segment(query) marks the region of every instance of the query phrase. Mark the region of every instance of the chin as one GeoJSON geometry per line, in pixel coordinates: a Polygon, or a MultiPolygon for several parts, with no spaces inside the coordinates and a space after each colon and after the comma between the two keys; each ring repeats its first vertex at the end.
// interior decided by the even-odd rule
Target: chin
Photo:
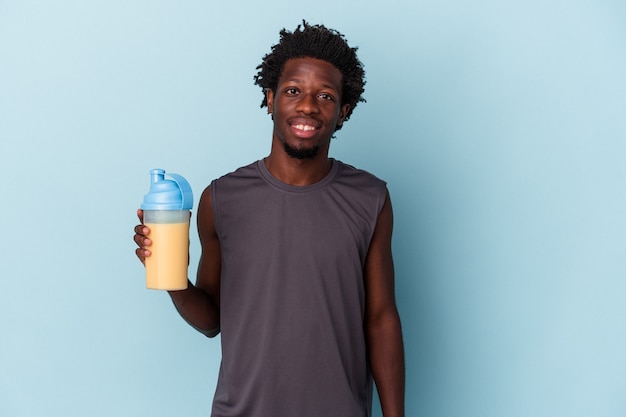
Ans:
{"type": "Polygon", "coordinates": [[[284,149],[288,156],[293,158],[302,160],[307,159],[312,159],[316,157],[319,152],[320,147],[318,145],[311,147],[301,147],[297,148],[290,145],[284,142],[283,144],[284,149]]]}

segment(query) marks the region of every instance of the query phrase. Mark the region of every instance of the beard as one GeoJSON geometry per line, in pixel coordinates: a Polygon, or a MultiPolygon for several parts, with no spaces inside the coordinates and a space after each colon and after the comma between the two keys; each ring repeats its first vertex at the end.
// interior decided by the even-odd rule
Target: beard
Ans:
{"type": "Polygon", "coordinates": [[[315,157],[318,153],[319,149],[319,144],[309,148],[298,148],[291,146],[283,141],[283,146],[285,151],[287,155],[293,158],[301,160],[306,159],[311,159],[315,157]]]}

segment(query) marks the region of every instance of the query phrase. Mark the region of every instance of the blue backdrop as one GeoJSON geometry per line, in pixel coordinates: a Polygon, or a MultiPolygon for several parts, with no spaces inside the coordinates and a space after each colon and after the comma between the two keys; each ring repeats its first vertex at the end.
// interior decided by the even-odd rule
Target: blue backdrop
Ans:
{"type": "MultiPolygon", "coordinates": [[[[294,29],[303,18],[338,29],[359,49],[368,79],[366,97],[331,147],[331,155],[387,179],[394,203],[397,294],[404,327],[407,359],[407,411],[410,416],[453,417],[626,416],[626,237],[626,117],[626,4],[622,1],[457,0],[319,1],[314,3],[235,1],[231,2],[119,0],[69,1],[0,0],[0,165],[2,172],[0,223],[0,416],[207,416],[220,360],[219,340],[208,340],[182,322],[165,293],[146,290],[143,269],[135,257],[131,231],[136,222],[135,211],[149,185],[148,170],[158,166],[187,177],[198,196],[210,180],[269,153],[271,122],[260,105],[262,94],[252,81],[256,66],[277,40],[280,28],[294,29]]],[[[194,275],[200,246],[192,233],[190,274],[194,275]]]]}

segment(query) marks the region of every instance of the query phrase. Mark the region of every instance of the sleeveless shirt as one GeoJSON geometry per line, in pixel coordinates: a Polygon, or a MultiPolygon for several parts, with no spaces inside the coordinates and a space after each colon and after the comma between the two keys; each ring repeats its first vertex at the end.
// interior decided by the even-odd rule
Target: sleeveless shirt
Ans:
{"type": "Polygon", "coordinates": [[[368,364],[364,330],[365,294],[363,270],[369,246],[387,191],[385,182],[370,174],[331,158],[332,168],[324,179],[310,186],[290,186],[273,177],[262,160],[241,168],[210,183],[215,225],[221,249],[220,327],[222,348],[222,358],[212,412],[212,417],[365,417],[371,415],[372,379],[368,364]]]}

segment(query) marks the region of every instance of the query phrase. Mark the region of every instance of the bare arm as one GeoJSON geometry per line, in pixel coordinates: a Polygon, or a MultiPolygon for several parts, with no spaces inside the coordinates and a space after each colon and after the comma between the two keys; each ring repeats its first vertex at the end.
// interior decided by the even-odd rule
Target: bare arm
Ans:
{"type": "Polygon", "coordinates": [[[395,302],[394,285],[394,270],[391,246],[391,240],[393,225],[393,217],[390,199],[388,195],[380,215],[368,253],[365,268],[366,305],[365,329],[368,346],[369,361],[377,388],[384,417],[404,417],[405,377],[404,354],[401,325],[395,302]]]}
{"type": "MultiPolygon", "coordinates": [[[[215,228],[209,189],[207,188],[203,193],[200,200],[197,219],[198,229],[202,251],[197,273],[196,284],[189,283],[186,290],[168,292],[176,308],[182,317],[194,328],[209,337],[213,337],[219,333],[219,301],[221,258],[220,247],[215,228]]],[[[138,257],[143,263],[146,256],[150,256],[149,246],[151,242],[148,237],[149,229],[142,224],[135,227],[135,241],[139,247],[136,251],[138,257]]],[[[143,222],[143,212],[138,210],[138,217],[143,222]]]]}
{"type": "Polygon", "coordinates": [[[220,247],[215,228],[209,188],[206,188],[201,196],[198,209],[197,223],[199,236],[202,249],[197,274],[195,285],[190,284],[186,290],[180,291],[170,291],[169,293],[179,313],[192,327],[209,337],[213,337],[219,333],[219,301],[221,258],[220,247]]]}

